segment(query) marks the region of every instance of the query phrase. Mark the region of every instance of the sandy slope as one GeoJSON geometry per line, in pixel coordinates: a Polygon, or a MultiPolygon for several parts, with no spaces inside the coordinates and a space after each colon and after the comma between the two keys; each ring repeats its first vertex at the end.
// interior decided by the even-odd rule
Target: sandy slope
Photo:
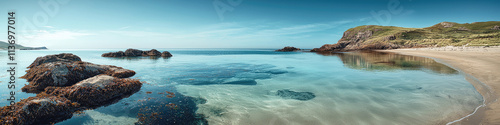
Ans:
{"type": "Polygon", "coordinates": [[[407,49],[385,50],[382,51],[386,52],[393,52],[408,55],[421,56],[434,58],[438,60],[462,71],[476,78],[484,84],[473,84],[484,97],[485,95],[486,103],[486,107],[478,109],[478,112],[458,123],[461,124],[500,124],[500,101],[496,101],[499,96],[500,98],[500,47],[452,47],[430,48],[407,49]],[[485,83],[487,86],[483,87],[485,83]]]}

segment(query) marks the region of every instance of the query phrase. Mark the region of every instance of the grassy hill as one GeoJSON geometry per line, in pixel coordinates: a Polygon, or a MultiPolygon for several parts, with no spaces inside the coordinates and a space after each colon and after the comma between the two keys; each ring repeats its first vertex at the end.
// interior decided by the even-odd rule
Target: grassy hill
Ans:
{"type": "Polygon", "coordinates": [[[313,49],[313,51],[346,51],[357,50],[380,49],[410,48],[415,47],[447,46],[496,46],[500,45],[500,21],[491,21],[489,22],[478,22],[469,24],[469,23],[462,24],[450,22],[444,22],[425,28],[408,28],[389,26],[375,26],[377,25],[359,26],[345,31],[343,37],[339,40],[337,44],[328,44],[324,45],[320,48],[313,49]]]}
{"type": "MultiPolygon", "coordinates": [[[[43,49],[48,49],[45,47],[25,47],[21,45],[15,44],[15,48],[18,49],[28,50],[43,49]]],[[[9,45],[10,45],[9,43],[2,41],[0,41],[0,50],[7,50],[9,45]]]]}

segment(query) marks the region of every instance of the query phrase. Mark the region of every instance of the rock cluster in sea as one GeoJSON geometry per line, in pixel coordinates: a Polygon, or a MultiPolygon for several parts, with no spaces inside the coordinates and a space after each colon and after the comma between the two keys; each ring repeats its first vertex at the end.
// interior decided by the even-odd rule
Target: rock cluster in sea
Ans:
{"type": "Polygon", "coordinates": [[[71,118],[73,113],[89,109],[93,109],[100,106],[112,104],[137,92],[143,86],[139,80],[127,78],[136,75],[134,71],[110,65],[99,65],[81,61],[79,57],[73,54],[63,53],[64,54],[50,55],[37,58],[28,68],[26,75],[22,76],[30,83],[22,88],[22,92],[37,93],[36,97],[29,97],[18,102],[13,105],[0,108],[0,122],[4,124],[49,124],[71,118]]]}
{"type": "Polygon", "coordinates": [[[286,99],[294,99],[298,100],[305,101],[312,99],[316,97],[314,94],[315,93],[307,92],[297,92],[286,89],[282,89],[284,90],[278,90],[276,94],[276,95],[286,99]]]}
{"type": "Polygon", "coordinates": [[[144,51],[136,49],[127,49],[124,53],[123,51],[113,52],[105,53],[100,56],[105,57],[131,57],[146,56],[150,56],[159,57],[157,56],[166,57],[172,57],[172,55],[170,52],[166,51],[162,52],[157,51],[159,50],[153,49],[149,51],[144,51]]]}
{"type": "Polygon", "coordinates": [[[285,47],[281,49],[276,50],[274,51],[286,52],[297,51],[302,50],[300,48],[290,47],[292,46],[288,46],[286,47],[285,47]]]}

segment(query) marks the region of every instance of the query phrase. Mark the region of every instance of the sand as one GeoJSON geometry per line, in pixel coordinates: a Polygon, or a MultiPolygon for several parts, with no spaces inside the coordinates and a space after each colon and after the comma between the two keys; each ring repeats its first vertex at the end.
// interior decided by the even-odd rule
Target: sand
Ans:
{"type": "Polygon", "coordinates": [[[483,96],[485,100],[485,106],[478,108],[478,110],[468,117],[465,117],[461,120],[452,124],[480,124],[485,125],[496,124],[500,124],[500,101],[496,101],[499,96],[500,98],[500,47],[496,46],[492,47],[450,47],[406,49],[380,50],[384,52],[393,52],[406,55],[420,56],[433,58],[439,61],[459,70],[468,76],[473,76],[468,78],[467,78],[483,96]],[[481,82],[476,82],[478,80],[481,82]]]}

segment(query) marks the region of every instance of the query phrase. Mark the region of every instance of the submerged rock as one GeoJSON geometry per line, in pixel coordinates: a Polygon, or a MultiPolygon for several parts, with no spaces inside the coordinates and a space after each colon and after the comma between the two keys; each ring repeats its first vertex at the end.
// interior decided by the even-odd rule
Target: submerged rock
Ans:
{"type": "Polygon", "coordinates": [[[46,93],[57,96],[64,97],[72,101],[80,103],[83,106],[97,106],[104,105],[110,102],[115,101],[114,99],[118,98],[119,99],[130,96],[132,94],[140,90],[142,83],[138,80],[126,78],[119,78],[106,75],[99,75],[84,80],[79,82],[72,86],[64,87],[47,87],[45,90],[46,93]]]}
{"type": "Polygon", "coordinates": [[[292,46],[289,46],[285,47],[282,49],[275,50],[277,51],[286,52],[297,51],[302,50],[300,48],[290,47],[292,46]]]}
{"type": "Polygon", "coordinates": [[[162,53],[155,49],[150,50],[148,51],[144,51],[136,49],[127,49],[124,53],[123,51],[113,52],[105,53],[100,56],[105,57],[132,57],[145,56],[160,57],[158,56],[167,57],[171,57],[172,55],[167,51],[165,51],[162,53]]]}
{"type": "Polygon", "coordinates": [[[25,75],[21,77],[28,80],[29,84],[23,87],[22,90],[24,92],[37,93],[41,91],[48,86],[69,86],[74,84],[82,80],[101,74],[106,74],[114,77],[125,78],[135,75],[134,71],[126,69],[119,67],[108,65],[99,65],[86,62],[78,61],[68,62],[60,61],[58,62],[51,62],[40,64],[38,66],[30,68],[25,75]]]}
{"type": "Polygon", "coordinates": [[[286,89],[282,90],[278,90],[276,94],[276,95],[281,97],[283,98],[290,99],[294,99],[298,100],[305,101],[312,99],[316,97],[313,93],[309,92],[297,92],[286,89]]]}

